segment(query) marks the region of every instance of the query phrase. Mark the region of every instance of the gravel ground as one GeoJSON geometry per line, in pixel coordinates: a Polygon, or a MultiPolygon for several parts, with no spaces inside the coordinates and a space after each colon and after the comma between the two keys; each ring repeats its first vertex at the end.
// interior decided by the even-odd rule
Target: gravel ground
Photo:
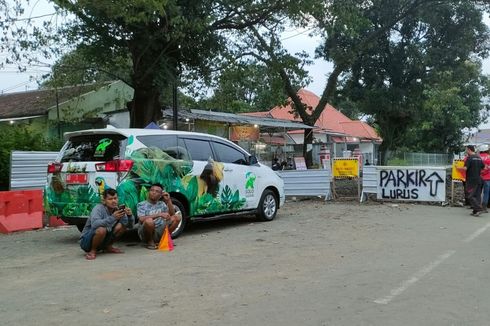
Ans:
{"type": "MultiPolygon", "coordinates": [[[[95,261],[86,261],[77,243],[79,233],[74,226],[0,235],[0,253],[2,260],[0,267],[0,313],[3,325],[296,325],[483,325],[490,317],[484,309],[478,311],[482,319],[476,319],[473,301],[488,299],[488,276],[469,298],[457,298],[462,289],[456,288],[454,293],[438,296],[444,285],[414,287],[421,291],[431,289],[430,293],[408,291],[391,304],[382,306],[373,302],[437,256],[448,244],[455,243],[486,222],[481,219],[470,219],[466,209],[406,204],[382,204],[371,201],[361,206],[357,201],[335,203],[318,200],[286,202],[274,221],[261,223],[252,218],[241,218],[192,224],[176,242],[175,250],[171,252],[150,251],[142,247],[131,234],[118,244],[126,251],[122,255],[100,254],[95,261]],[[432,293],[438,293],[436,311],[426,311],[425,307],[435,301],[432,293]],[[437,310],[447,298],[454,298],[455,302],[437,310]],[[466,305],[459,304],[463,299],[466,305]]],[[[476,261],[490,258],[477,256],[476,261]]],[[[464,267],[468,267],[472,262],[465,261],[464,267]]]]}

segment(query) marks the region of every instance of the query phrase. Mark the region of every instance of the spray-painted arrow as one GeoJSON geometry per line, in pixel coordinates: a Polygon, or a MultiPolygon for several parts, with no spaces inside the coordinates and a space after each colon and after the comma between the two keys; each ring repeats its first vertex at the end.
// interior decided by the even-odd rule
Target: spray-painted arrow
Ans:
{"type": "Polygon", "coordinates": [[[432,174],[428,176],[425,180],[426,182],[430,182],[430,195],[432,196],[436,196],[438,191],[438,187],[439,183],[443,183],[445,181],[441,177],[437,172],[433,172],[432,174]]]}

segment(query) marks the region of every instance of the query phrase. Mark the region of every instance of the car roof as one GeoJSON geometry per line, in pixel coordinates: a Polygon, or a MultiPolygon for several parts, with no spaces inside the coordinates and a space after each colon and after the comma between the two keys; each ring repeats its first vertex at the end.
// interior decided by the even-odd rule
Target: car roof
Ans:
{"type": "Polygon", "coordinates": [[[100,129],[91,129],[68,132],[64,133],[64,138],[67,139],[74,136],[96,134],[119,134],[128,137],[132,135],[134,136],[149,135],[182,135],[197,136],[210,137],[218,139],[224,139],[224,138],[217,136],[203,133],[183,131],[166,130],[156,129],[125,128],[102,128],[100,129]]]}
{"type": "MultiPolygon", "coordinates": [[[[225,138],[209,134],[195,132],[183,131],[168,130],[154,129],[130,128],[121,128],[107,127],[109,128],[93,129],[82,130],[71,132],[66,132],[64,135],[65,140],[75,136],[87,135],[100,134],[117,134],[122,135],[126,137],[132,136],[162,135],[180,135],[195,136],[211,138],[227,142],[236,146],[236,144],[225,138]]],[[[241,150],[246,152],[244,149],[238,146],[241,150]]]]}

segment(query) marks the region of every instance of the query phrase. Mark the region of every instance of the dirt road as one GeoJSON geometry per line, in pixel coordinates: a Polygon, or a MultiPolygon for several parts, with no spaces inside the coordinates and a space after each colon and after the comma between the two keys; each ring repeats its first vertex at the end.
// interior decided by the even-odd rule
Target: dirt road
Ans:
{"type": "Polygon", "coordinates": [[[79,232],[73,227],[0,235],[0,313],[2,325],[308,325],[486,325],[490,319],[488,310],[490,279],[489,266],[490,214],[479,218],[469,217],[469,209],[405,204],[396,205],[388,204],[329,203],[310,201],[288,202],[272,223],[262,223],[246,218],[195,224],[175,241],[175,250],[169,253],[146,250],[131,237],[118,244],[126,251],[124,255],[100,254],[95,261],[86,261],[77,243],[79,232]]]}

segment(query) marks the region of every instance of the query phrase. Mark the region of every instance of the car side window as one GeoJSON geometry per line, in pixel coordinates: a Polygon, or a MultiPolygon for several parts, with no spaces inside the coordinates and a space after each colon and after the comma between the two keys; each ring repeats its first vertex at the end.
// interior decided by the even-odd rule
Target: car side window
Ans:
{"type": "Polygon", "coordinates": [[[203,161],[207,161],[209,158],[213,158],[213,153],[210,144],[208,140],[191,139],[184,139],[185,144],[191,160],[203,161]]]}
{"type": "Polygon", "coordinates": [[[212,142],[214,149],[218,156],[218,161],[225,163],[231,163],[235,164],[248,165],[247,160],[245,154],[238,150],[228,145],[221,143],[216,142],[212,142]]]}
{"type": "Polygon", "coordinates": [[[177,139],[177,135],[147,135],[145,136],[137,136],[136,138],[147,147],[154,147],[158,148],[162,150],[170,156],[176,159],[181,159],[185,160],[189,158],[186,150],[183,146],[178,146],[177,139]]]}

